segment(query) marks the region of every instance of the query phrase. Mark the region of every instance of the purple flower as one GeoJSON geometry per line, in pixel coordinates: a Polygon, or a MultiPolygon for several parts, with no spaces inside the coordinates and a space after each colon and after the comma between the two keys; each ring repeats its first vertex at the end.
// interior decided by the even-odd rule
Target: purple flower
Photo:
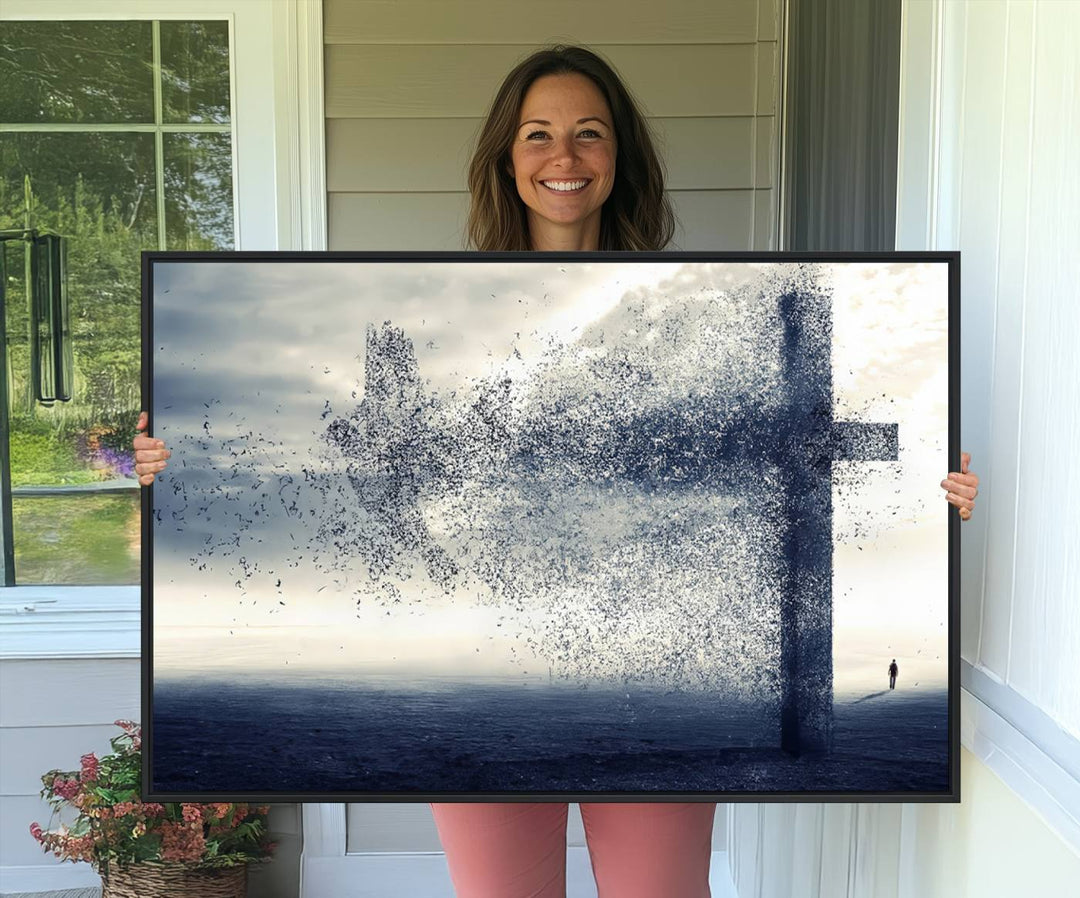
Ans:
{"type": "Polygon", "coordinates": [[[104,445],[94,453],[95,461],[111,472],[114,477],[131,478],[135,477],[134,466],[134,456],[132,451],[114,449],[104,445]]]}

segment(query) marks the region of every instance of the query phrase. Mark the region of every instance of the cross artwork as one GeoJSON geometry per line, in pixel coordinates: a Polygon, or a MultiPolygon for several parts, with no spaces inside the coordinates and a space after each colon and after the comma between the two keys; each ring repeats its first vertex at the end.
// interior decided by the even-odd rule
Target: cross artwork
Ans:
{"type": "Polygon", "coordinates": [[[898,456],[898,425],[834,421],[831,363],[831,310],[827,296],[810,292],[784,294],[780,299],[780,312],[784,325],[783,356],[785,378],[790,385],[788,410],[770,430],[767,422],[758,422],[765,454],[770,455],[786,475],[782,490],[786,498],[783,543],[788,572],[781,602],[782,671],[781,748],[792,753],[830,749],[832,740],[832,462],[838,460],[896,460],[898,456]]]}
{"type": "MultiPolygon", "coordinates": [[[[849,644],[834,652],[834,463],[898,461],[901,428],[907,453],[925,452],[910,410],[883,424],[839,419],[834,391],[834,300],[825,266],[807,262],[724,266],[648,258],[657,268],[522,259],[500,267],[462,256],[398,266],[366,260],[307,266],[286,290],[281,264],[159,264],[155,385],[156,429],[173,449],[173,475],[154,500],[154,794],[232,788],[240,775],[246,791],[311,796],[468,796],[728,793],[738,795],[941,789],[947,784],[943,691],[878,693],[849,644]],[[200,717],[265,733],[274,753],[261,779],[226,753],[192,780],[182,732],[197,707],[200,717]],[[178,310],[214,311],[206,296],[226,290],[251,307],[252,332],[228,352],[215,327],[186,338],[178,310]],[[881,734],[874,727],[906,730],[913,759],[901,773],[889,752],[862,758],[881,734]],[[317,767],[303,767],[290,752],[315,730],[336,740],[317,767]],[[837,744],[834,657],[844,664],[843,745],[837,744]],[[335,304],[352,324],[311,322],[315,302],[335,304]],[[326,360],[284,349],[305,334],[326,360]],[[236,378],[203,377],[227,356],[236,378]],[[256,672],[268,698],[261,715],[254,685],[256,672]]],[[[937,288],[921,268],[881,267],[842,283],[910,291],[912,304],[937,288]]],[[[924,337],[914,330],[877,359],[915,358],[924,337]]],[[[888,651],[903,634],[885,622],[871,663],[888,651]]],[[[936,335],[947,304],[927,313],[936,335]]],[[[895,320],[911,321],[911,305],[896,304],[895,320]]]]}

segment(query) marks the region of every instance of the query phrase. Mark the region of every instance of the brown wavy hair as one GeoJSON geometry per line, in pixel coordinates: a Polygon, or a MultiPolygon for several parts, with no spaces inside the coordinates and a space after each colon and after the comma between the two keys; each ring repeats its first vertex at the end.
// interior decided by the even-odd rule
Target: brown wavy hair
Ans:
{"type": "Polygon", "coordinates": [[[651,131],[636,101],[611,66],[592,51],[580,46],[557,45],[537,51],[518,64],[506,77],[495,96],[480,133],[466,178],[471,196],[467,227],[468,245],[482,251],[518,251],[531,249],[525,208],[509,170],[511,148],[525,94],[536,79],[549,74],[581,74],[591,79],[605,97],[614,120],[617,148],[612,192],[602,207],[599,249],[609,251],[662,250],[672,239],[676,221],[664,188],[664,167],[654,148],[651,131]]]}

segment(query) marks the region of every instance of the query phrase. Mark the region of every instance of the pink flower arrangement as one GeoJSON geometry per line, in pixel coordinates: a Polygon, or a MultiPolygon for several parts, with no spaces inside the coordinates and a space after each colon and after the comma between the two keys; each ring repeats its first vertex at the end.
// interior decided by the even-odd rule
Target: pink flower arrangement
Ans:
{"type": "Polygon", "coordinates": [[[65,779],[61,777],[57,777],[53,782],[52,788],[55,794],[66,800],[73,800],[79,792],[80,784],[78,779],[65,779]]]}
{"type": "Polygon", "coordinates": [[[99,764],[98,760],[92,752],[81,757],[81,765],[80,782],[90,782],[97,779],[99,764]]]}
{"type": "Polygon", "coordinates": [[[195,862],[200,859],[205,849],[206,842],[202,827],[195,823],[186,823],[165,821],[161,826],[162,838],[161,849],[162,859],[168,861],[195,862]]]}
{"type": "Polygon", "coordinates": [[[123,869],[134,862],[180,862],[202,869],[269,861],[276,845],[269,840],[267,824],[268,806],[253,808],[245,803],[145,803],[140,800],[141,770],[141,727],[130,720],[117,720],[123,733],[110,741],[115,752],[99,759],[93,752],[82,756],[79,772],[50,771],[42,776],[42,796],[53,808],[54,815],[66,807],[79,811],[74,824],[61,826],[56,830],[44,830],[36,821],[30,825],[30,834],[44,849],[62,860],[91,862],[95,869],[106,873],[113,862],[123,869]]]}

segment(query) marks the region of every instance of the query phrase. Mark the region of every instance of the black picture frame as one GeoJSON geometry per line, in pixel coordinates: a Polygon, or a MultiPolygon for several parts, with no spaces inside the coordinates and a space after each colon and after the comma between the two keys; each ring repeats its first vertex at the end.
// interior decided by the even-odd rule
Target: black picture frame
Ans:
{"type": "MultiPolygon", "coordinates": [[[[407,781],[408,777],[387,776],[384,770],[381,788],[341,788],[341,772],[330,778],[339,784],[327,789],[275,788],[246,788],[234,756],[225,764],[219,751],[220,742],[235,740],[237,733],[226,736],[221,729],[224,720],[207,718],[207,705],[204,703],[208,693],[195,682],[193,692],[173,709],[183,708],[171,718],[161,710],[163,693],[158,689],[158,701],[155,703],[155,690],[160,684],[155,680],[155,666],[161,659],[155,655],[155,546],[162,547],[154,526],[162,527],[162,500],[156,501],[155,495],[162,497],[171,489],[175,495],[177,481],[168,471],[154,487],[144,489],[142,506],[142,566],[143,799],[152,801],[235,801],[266,802],[306,802],[307,801],[731,801],[772,802],[773,801],[839,802],[959,802],[959,520],[954,510],[939,499],[939,511],[934,512],[937,544],[947,543],[947,583],[940,583],[940,590],[947,593],[946,608],[938,608],[946,635],[939,644],[947,644],[947,657],[940,665],[947,680],[941,693],[945,695],[946,706],[943,712],[936,706],[930,718],[924,715],[913,729],[912,718],[878,719],[873,730],[877,737],[889,738],[889,747],[874,750],[887,758],[878,758],[877,765],[888,766],[890,757],[897,770],[903,769],[905,781],[919,781],[920,764],[936,771],[931,777],[937,784],[933,788],[912,788],[913,789],[833,788],[828,783],[858,782],[857,765],[846,766],[844,760],[828,749],[828,740],[834,740],[836,730],[830,720],[827,727],[820,726],[820,708],[808,710],[816,688],[806,687],[807,678],[797,678],[784,687],[775,707],[780,716],[781,745],[767,756],[780,757],[789,773],[788,779],[777,777],[775,788],[678,788],[677,778],[672,780],[675,788],[618,788],[618,786],[600,788],[542,788],[543,774],[526,776],[527,785],[521,788],[490,788],[490,784],[496,780],[482,777],[472,779],[482,785],[478,789],[461,783],[469,783],[468,775],[457,778],[453,788],[393,788],[395,780],[407,781]],[[916,732],[930,733],[933,730],[943,747],[937,756],[928,760],[925,750],[912,751],[916,732]],[[800,782],[805,786],[813,784],[812,774],[806,772],[819,763],[832,763],[829,775],[817,781],[822,788],[789,787],[783,783],[800,782]],[[211,768],[218,763],[220,767],[214,774],[213,786],[203,788],[211,768]],[[829,735],[825,742],[816,742],[813,733],[827,730],[829,735]],[[204,723],[195,722],[199,718],[191,715],[199,707],[204,723]],[[184,721],[184,726],[170,728],[169,721],[184,721]],[[168,764],[162,759],[172,755],[168,764]]],[[[947,405],[946,422],[939,437],[947,445],[948,470],[960,470],[959,420],[959,277],[960,277],[960,256],[958,252],[893,252],[893,253],[633,252],[633,253],[580,252],[580,253],[474,253],[474,252],[144,252],[142,257],[142,297],[143,297],[143,405],[150,414],[150,433],[159,433],[164,411],[155,406],[155,390],[160,394],[163,384],[154,382],[156,367],[160,375],[165,352],[173,352],[169,365],[176,366],[176,347],[171,344],[172,335],[161,326],[163,311],[156,305],[156,287],[161,287],[163,266],[176,266],[195,271],[194,265],[205,271],[214,271],[217,291],[215,302],[227,306],[239,332],[253,327],[251,312],[254,307],[250,296],[246,305],[237,301],[243,290],[236,278],[217,278],[226,268],[220,266],[260,265],[280,268],[281,266],[296,266],[314,278],[324,265],[390,266],[385,270],[394,270],[416,280],[420,284],[425,282],[417,273],[425,265],[451,271],[457,265],[482,266],[503,277],[516,266],[549,266],[552,273],[562,268],[569,272],[597,266],[761,266],[765,270],[797,272],[807,286],[788,288],[788,292],[776,295],[777,308],[781,309],[779,321],[782,333],[777,337],[777,345],[791,348],[794,345],[821,347],[822,309],[828,318],[829,338],[832,339],[831,298],[826,297],[825,305],[804,305],[807,296],[816,295],[819,301],[828,291],[815,288],[817,273],[831,266],[880,266],[882,269],[928,266],[938,272],[948,296],[939,318],[947,321],[947,334],[933,345],[940,347],[947,343],[947,350],[943,361],[940,352],[930,361],[911,358],[912,370],[919,365],[931,364],[938,379],[947,381],[947,396],[937,397],[947,405]],[[783,311],[784,296],[788,296],[786,312],[783,311]]],[[[827,424],[829,459],[854,457],[858,452],[869,452],[872,458],[884,459],[904,445],[904,434],[895,429],[834,421],[830,410],[827,424]]],[[[745,427],[726,431],[725,443],[731,453],[756,452],[761,441],[772,438],[768,428],[753,430],[753,415],[738,419],[745,427]]],[[[393,355],[401,349],[401,330],[367,321],[370,326],[367,348],[369,355],[376,346],[393,355]]],[[[271,758],[250,754],[254,747],[265,750],[266,756],[284,748],[267,744],[265,738],[255,739],[247,748],[246,769],[262,769],[265,782],[280,782],[271,758]]],[[[214,329],[208,322],[194,326],[181,343],[192,354],[197,349],[209,351],[220,344],[220,328],[214,329]]],[[[707,748],[699,751],[698,765],[714,766],[728,760],[746,770],[747,755],[734,750],[733,746],[716,746],[711,757],[707,748]]],[[[332,746],[331,754],[352,751],[356,759],[353,763],[362,770],[364,753],[342,737],[309,733],[308,746],[314,741],[332,746]]],[[[799,545],[810,541],[805,519],[800,517],[806,510],[803,498],[787,503],[787,512],[792,522],[790,529],[799,545]]],[[[815,433],[823,433],[820,413],[812,411],[816,401],[820,412],[822,394],[799,388],[793,402],[803,404],[815,433]]],[[[311,301],[302,307],[307,310],[291,322],[293,332],[299,334],[304,324],[303,314],[327,316],[327,310],[318,304],[321,293],[313,288],[311,301]]],[[[264,682],[261,694],[254,679],[245,682],[245,691],[230,701],[243,701],[243,696],[263,695],[262,701],[275,694],[264,682]]],[[[780,648],[781,664],[793,664],[790,670],[805,662],[798,659],[802,649],[780,648]]],[[[184,391],[173,393],[184,397],[192,407],[198,398],[209,408],[214,397],[208,393],[199,398],[190,391],[190,380],[184,384],[184,391]]],[[[664,769],[670,774],[678,765],[670,756],[677,748],[666,747],[668,756],[651,782],[662,781],[664,769]]],[[[352,315],[330,319],[336,331],[359,327],[352,315]]],[[[169,443],[173,455],[169,466],[175,471],[184,463],[182,448],[174,442],[169,443]]],[[[404,767],[409,764],[409,746],[417,743],[405,741],[393,751],[404,767]]],[[[338,409],[330,409],[330,401],[326,405],[328,416],[322,423],[351,420],[338,409]]],[[[796,445],[799,433],[802,439],[811,431],[795,429],[787,434],[784,446],[788,449],[796,445]]],[[[630,774],[618,768],[613,781],[626,782],[618,779],[625,774],[631,781],[649,766],[636,768],[630,774]]],[[[780,625],[803,628],[809,618],[799,618],[797,613],[780,625]]],[[[611,764],[596,763],[589,768],[589,775],[619,766],[613,762],[611,764]]],[[[423,381],[423,370],[417,368],[415,353],[406,366],[423,381]]],[[[806,371],[824,371],[819,359],[798,376],[813,379],[806,371]]],[[[543,290],[534,284],[528,303],[537,303],[543,290]]],[[[190,559],[190,573],[197,573],[199,564],[207,560],[192,556],[190,559]]],[[[184,313],[197,320],[200,307],[184,306],[184,313]]],[[[339,442],[339,449],[343,445],[356,446],[356,428],[359,426],[353,417],[354,432],[349,435],[353,443],[339,442]]],[[[544,705],[538,705],[529,714],[543,721],[544,705]]],[[[484,767],[491,759],[472,757],[473,767],[484,767]]],[[[318,688],[301,701],[318,704],[318,688]]],[[[927,484],[929,495],[944,496],[936,491],[936,481],[927,484]]],[[[441,782],[442,773],[432,769],[430,782],[441,782]]],[[[820,645],[810,651],[817,658],[825,657],[820,645]]],[[[304,358],[305,363],[315,365],[319,353],[304,358]]],[[[319,780],[321,774],[314,766],[310,776],[319,780]]],[[[179,307],[169,307],[172,323],[179,307]]],[[[518,781],[500,773],[508,785],[518,781]]],[[[834,713],[831,694],[828,702],[829,715],[834,713]]],[[[223,539],[236,537],[236,533],[218,534],[223,539]]],[[[541,767],[536,757],[526,766],[541,767]]],[[[832,380],[828,388],[829,403],[832,401],[832,380]]],[[[545,435],[565,440],[567,434],[545,435]]],[[[488,423],[495,427],[497,415],[494,414],[488,423]]],[[[450,327],[464,330],[461,321],[450,327]]],[[[264,410],[271,417],[275,412],[269,406],[264,410]]],[[[412,338],[405,334],[408,345],[413,346],[412,338]]],[[[247,432],[256,439],[256,428],[247,432]]],[[[396,378],[404,369],[395,367],[396,378]]],[[[425,734],[437,740],[437,732],[425,734]]],[[[457,763],[469,767],[469,759],[457,763]]],[[[784,430],[779,422],[774,430],[784,430]]],[[[397,697],[398,707],[402,707],[401,697],[397,697]]],[[[638,781],[650,780],[642,774],[638,781]]],[[[641,414],[632,420],[642,422],[641,414]]],[[[680,688],[670,691],[678,696],[680,688]]],[[[722,268],[714,267],[710,271],[722,271],[722,268]]],[[[363,402],[362,390],[357,402],[363,402]]],[[[821,553],[821,544],[813,551],[821,553]]],[[[802,547],[791,551],[806,552],[802,547]]],[[[786,283],[796,283],[790,276],[786,283]]],[[[821,462],[819,451],[815,464],[821,462]]],[[[940,472],[942,477],[947,472],[943,467],[940,472]]],[[[626,699],[633,705],[629,692],[626,699]]],[[[830,614],[833,594],[830,592],[830,614]]],[[[217,378],[223,384],[228,379],[217,378]]],[[[214,384],[213,378],[204,382],[214,384]]],[[[252,736],[250,728],[244,732],[252,736]]],[[[814,669],[810,664],[804,670],[814,669]]],[[[642,760],[635,757],[634,764],[642,760]]]]}

